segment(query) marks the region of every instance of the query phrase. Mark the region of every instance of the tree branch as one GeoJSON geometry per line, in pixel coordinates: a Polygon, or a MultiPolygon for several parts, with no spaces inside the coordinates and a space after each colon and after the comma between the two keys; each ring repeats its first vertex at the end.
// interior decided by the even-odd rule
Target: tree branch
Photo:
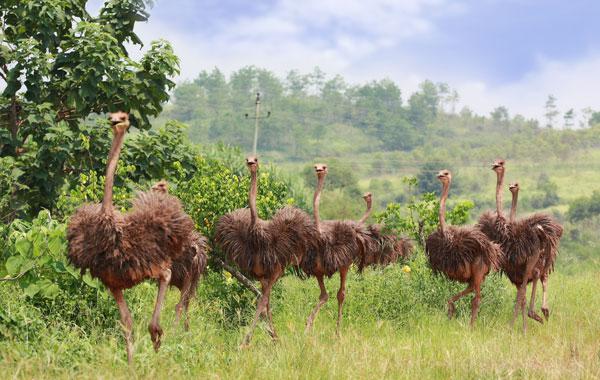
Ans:
{"type": "Polygon", "coordinates": [[[224,262],[224,261],[216,255],[212,257],[215,262],[224,269],[228,271],[234,277],[243,285],[248,289],[254,293],[259,298],[262,294],[258,288],[253,284],[251,280],[250,280],[241,273],[238,270],[224,262]]]}

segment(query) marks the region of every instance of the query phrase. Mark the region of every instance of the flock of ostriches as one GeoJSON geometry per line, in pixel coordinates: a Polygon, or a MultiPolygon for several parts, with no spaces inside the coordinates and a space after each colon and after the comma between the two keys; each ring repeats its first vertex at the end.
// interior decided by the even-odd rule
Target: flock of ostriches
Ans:
{"type": "MultiPolygon", "coordinates": [[[[159,323],[161,309],[169,284],[178,287],[182,295],[176,307],[176,322],[185,313],[185,327],[188,328],[187,308],[207,263],[207,240],[195,230],[194,222],[184,211],[179,200],[169,194],[166,182],[158,182],[150,191],[138,194],[132,202],[132,209],[123,215],[111,203],[114,177],[125,134],[130,125],[128,113],[118,112],[109,115],[113,131],[113,140],[107,164],[104,194],[102,204],[87,204],[80,207],[70,219],[67,235],[70,261],[83,272],[88,271],[108,288],[117,302],[125,336],[128,361],[133,362],[132,319],[122,292],[148,279],[158,280],[158,294],[149,329],[154,348],[159,349],[163,332],[159,323]]],[[[261,283],[262,294],[258,301],[254,318],[242,345],[248,345],[255,327],[262,315],[266,318],[269,333],[273,339],[277,338],[272,319],[270,296],[273,286],[289,266],[300,268],[305,274],[316,278],[320,288],[319,301],[308,317],[305,329],[310,330],[320,309],[329,300],[323,278],[340,272],[337,328],[339,332],[345,293],[346,278],[352,263],[360,270],[369,265],[386,265],[408,255],[412,249],[410,240],[385,232],[381,225],[365,224],[371,210],[371,193],[366,194],[367,211],[359,221],[335,220],[320,221],[319,202],[328,168],[325,164],[314,165],[318,182],[313,201],[313,217],[293,206],[286,206],[276,212],[270,220],[261,220],[257,214],[256,207],[258,160],[254,156],[245,160],[250,173],[249,208],[238,209],[221,217],[215,230],[215,243],[231,262],[235,263],[242,272],[261,283]]],[[[526,218],[515,219],[519,184],[511,183],[512,205],[508,220],[503,214],[502,193],[505,163],[498,159],[492,166],[497,175],[496,212],[485,212],[474,227],[447,226],[445,219],[446,204],[452,177],[449,170],[441,170],[437,176],[442,185],[438,229],[427,238],[425,249],[432,269],[450,279],[468,284],[467,288],[448,301],[448,317],[452,317],[455,310],[454,302],[473,291],[471,324],[475,323],[481,299],[481,284],[491,271],[501,270],[518,289],[512,323],[522,311],[524,331],[529,317],[543,323],[542,318],[534,311],[536,286],[539,279],[543,288],[542,312],[545,318],[550,317],[547,302],[547,282],[554,265],[563,228],[550,216],[538,213],[526,218]],[[525,312],[527,284],[532,282],[532,291],[529,306],[525,312]]]]}

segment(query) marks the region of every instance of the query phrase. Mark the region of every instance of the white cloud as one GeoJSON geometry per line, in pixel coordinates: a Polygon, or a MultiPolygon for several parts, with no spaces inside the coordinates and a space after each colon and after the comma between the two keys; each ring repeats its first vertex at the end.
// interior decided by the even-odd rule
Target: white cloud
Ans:
{"type": "Polygon", "coordinates": [[[485,115],[499,105],[507,106],[511,113],[542,119],[544,104],[549,93],[556,95],[561,112],[573,107],[577,111],[589,106],[598,108],[597,91],[600,86],[600,54],[591,54],[577,61],[563,62],[540,58],[537,67],[519,80],[499,85],[491,85],[481,78],[470,78],[464,74],[459,78],[450,76],[443,62],[434,62],[426,68],[418,63],[418,52],[405,51],[404,44],[414,38],[422,38],[437,34],[436,21],[439,16],[465,12],[466,2],[447,0],[377,0],[373,1],[327,0],[279,0],[269,8],[265,8],[258,15],[248,16],[239,15],[212,21],[211,27],[204,29],[200,26],[191,31],[174,28],[172,19],[161,19],[159,3],[148,23],[139,25],[136,30],[146,42],[161,37],[172,42],[182,63],[181,79],[192,79],[202,70],[217,67],[227,73],[251,64],[272,70],[281,76],[292,69],[308,72],[317,65],[328,74],[343,74],[349,82],[360,82],[387,77],[397,81],[406,96],[418,88],[418,83],[425,79],[448,83],[459,91],[463,104],[485,115]],[[377,56],[388,55],[386,62],[379,62],[377,56]]]}
{"type": "Polygon", "coordinates": [[[560,111],[564,112],[572,108],[581,115],[581,109],[588,107],[598,108],[599,99],[598,92],[600,88],[600,54],[594,53],[575,61],[556,61],[541,59],[535,69],[517,81],[497,86],[490,86],[482,82],[475,81],[458,84],[457,88],[463,99],[462,103],[481,113],[487,113],[497,106],[503,105],[509,108],[511,114],[519,113],[525,116],[537,118],[542,121],[544,112],[544,105],[549,94],[553,94],[557,99],[557,104],[560,111]]]}

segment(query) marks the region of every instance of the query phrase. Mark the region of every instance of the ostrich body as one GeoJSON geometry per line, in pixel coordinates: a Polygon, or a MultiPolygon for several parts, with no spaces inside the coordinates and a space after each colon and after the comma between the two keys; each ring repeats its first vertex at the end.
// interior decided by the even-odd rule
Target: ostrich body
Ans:
{"type": "MultiPolygon", "coordinates": [[[[208,248],[207,239],[196,231],[193,231],[188,240],[184,243],[183,254],[172,261],[170,285],[178,288],[181,294],[180,300],[176,306],[176,323],[178,323],[183,312],[185,317],[184,322],[185,329],[189,330],[189,319],[188,310],[190,300],[195,297],[199,281],[206,269],[208,257],[207,256],[208,248]]],[[[168,185],[166,181],[162,180],[152,186],[152,191],[168,194],[168,185]]]]}
{"type": "Polygon", "coordinates": [[[67,229],[68,255],[69,261],[83,273],[88,269],[92,276],[98,278],[110,290],[118,305],[126,341],[128,362],[132,364],[132,319],[123,295],[123,290],[130,288],[147,279],[157,279],[159,284],[158,294],[149,330],[155,350],[159,349],[163,332],[159,324],[161,308],[171,276],[172,262],[181,256],[185,245],[194,229],[193,221],[185,214],[179,201],[170,195],[153,192],[140,193],[132,202],[133,207],[129,212],[122,214],[113,207],[112,200],[114,176],[120,152],[129,123],[128,114],[121,112],[109,114],[114,136],[107,165],[103,200],[101,204],[82,205],[72,216],[67,229]]]}
{"type": "MultiPolygon", "coordinates": [[[[527,330],[527,320],[525,308],[527,284],[533,282],[532,291],[534,295],[537,281],[543,271],[539,267],[544,265],[545,247],[543,240],[543,227],[535,223],[534,219],[526,219],[516,220],[516,198],[513,199],[513,209],[509,221],[504,217],[502,203],[502,190],[505,172],[505,160],[497,160],[491,165],[497,176],[496,197],[496,211],[495,215],[489,212],[484,213],[479,219],[478,228],[492,240],[500,245],[503,253],[502,271],[517,288],[517,293],[513,316],[511,323],[513,326],[520,309],[523,320],[523,331],[527,330]]],[[[530,307],[527,316],[539,322],[543,322],[542,318],[530,307]]]]}
{"type": "MultiPolygon", "coordinates": [[[[411,254],[413,247],[409,239],[398,237],[392,234],[384,233],[383,228],[380,224],[373,224],[369,225],[365,225],[367,232],[366,244],[364,246],[364,251],[357,261],[358,271],[362,272],[366,266],[385,266],[397,262],[399,258],[406,258],[411,254]]],[[[363,195],[367,208],[364,214],[358,223],[364,225],[371,213],[372,209],[372,193],[368,192],[363,195]]]]}
{"type": "Polygon", "coordinates": [[[221,217],[216,227],[215,240],[230,261],[234,262],[246,275],[260,281],[262,290],[262,294],[258,302],[255,316],[249,331],[243,341],[242,346],[249,344],[253,332],[260,317],[264,314],[267,318],[269,326],[269,333],[273,339],[278,339],[272,320],[270,305],[270,295],[273,286],[281,276],[288,265],[298,265],[302,260],[305,253],[313,243],[316,235],[316,230],[308,215],[295,207],[287,206],[277,211],[270,221],[263,220],[258,217],[256,206],[258,161],[256,157],[248,157],[246,161],[251,177],[251,182],[249,194],[249,209],[239,209],[221,217]]]}
{"type": "Polygon", "coordinates": [[[436,272],[443,274],[449,279],[469,284],[466,289],[452,297],[448,302],[448,315],[451,319],[455,311],[454,302],[469,293],[474,291],[475,295],[472,301],[471,316],[471,327],[476,319],[481,300],[481,285],[490,271],[499,268],[501,256],[501,252],[499,246],[491,241],[480,230],[470,227],[447,226],[445,221],[446,203],[451,182],[451,173],[447,170],[443,170],[438,173],[438,178],[442,184],[442,192],[440,200],[439,221],[439,226],[438,230],[429,235],[426,241],[426,250],[431,268],[436,272]]]}
{"type": "Polygon", "coordinates": [[[319,214],[320,195],[322,191],[328,167],[324,164],[316,164],[315,169],[318,181],[313,200],[313,208],[314,224],[318,232],[316,240],[318,247],[309,251],[302,263],[302,269],[307,275],[316,277],[320,288],[320,294],[319,301],[307,319],[306,331],[310,330],[320,309],[327,301],[329,297],[324,284],[324,276],[331,277],[335,272],[340,272],[340,286],[337,294],[338,304],[338,316],[336,330],[339,335],[345,298],[347,273],[351,265],[365,249],[366,241],[368,237],[366,229],[361,224],[351,221],[341,221],[335,220],[321,221],[319,214]]]}
{"type": "MultiPolygon", "coordinates": [[[[559,244],[563,231],[563,227],[555,219],[548,215],[541,213],[536,213],[528,217],[521,219],[521,223],[528,225],[530,230],[536,231],[541,250],[540,257],[534,269],[532,284],[532,290],[528,312],[528,316],[542,322],[541,318],[535,312],[535,303],[537,280],[541,280],[542,286],[542,312],[547,321],[549,318],[549,310],[547,304],[547,288],[549,275],[553,270],[558,252],[559,244]]],[[[516,214],[518,199],[519,183],[513,183],[509,186],[512,196],[512,200],[510,216],[510,223],[516,222],[516,214]]]]}

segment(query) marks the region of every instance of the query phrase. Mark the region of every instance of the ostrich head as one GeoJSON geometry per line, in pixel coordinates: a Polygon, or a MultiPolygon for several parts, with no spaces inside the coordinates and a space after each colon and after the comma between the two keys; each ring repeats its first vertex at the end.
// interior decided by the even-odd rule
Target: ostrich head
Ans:
{"type": "Polygon", "coordinates": [[[504,164],[505,166],[505,160],[501,159],[498,159],[494,161],[492,165],[492,170],[493,170],[497,173],[503,173],[505,169],[504,164]]]}
{"type": "Polygon", "coordinates": [[[314,168],[318,178],[321,178],[325,176],[328,172],[327,166],[326,164],[318,163],[314,165],[314,168]]]}
{"type": "Polygon", "coordinates": [[[509,189],[514,195],[514,193],[519,191],[519,184],[518,182],[514,182],[509,185],[509,189]]]}
{"type": "Polygon", "coordinates": [[[367,192],[363,195],[363,199],[367,201],[371,199],[372,198],[372,194],[371,192],[367,192]]]}
{"type": "Polygon", "coordinates": [[[121,111],[117,111],[119,112],[109,113],[108,119],[110,122],[114,133],[122,133],[126,132],[130,125],[129,117],[128,113],[121,111]]]}
{"type": "Polygon", "coordinates": [[[165,195],[168,191],[168,183],[164,180],[162,180],[153,185],[151,189],[156,192],[165,193],[165,195]]]}
{"type": "Polygon", "coordinates": [[[246,159],[246,164],[248,168],[251,172],[256,172],[258,168],[258,158],[255,156],[248,156],[246,159]]]}
{"type": "Polygon", "coordinates": [[[448,183],[451,181],[452,176],[450,171],[446,169],[439,171],[437,177],[443,184],[448,183]]]}

